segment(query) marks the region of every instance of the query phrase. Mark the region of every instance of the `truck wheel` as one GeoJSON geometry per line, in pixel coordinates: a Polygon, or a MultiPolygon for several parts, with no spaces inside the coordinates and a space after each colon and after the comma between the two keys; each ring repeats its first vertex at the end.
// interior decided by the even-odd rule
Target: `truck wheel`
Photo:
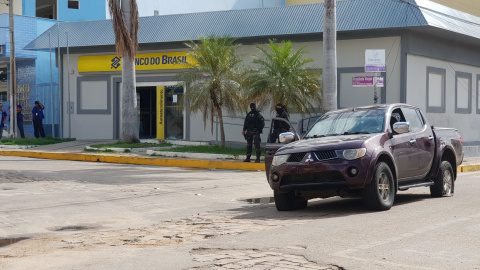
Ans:
{"type": "Polygon", "coordinates": [[[392,206],[394,201],[395,193],[395,185],[394,181],[393,176],[389,167],[386,163],[381,162],[376,165],[373,180],[363,189],[362,194],[363,200],[366,207],[372,210],[379,210],[377,211],[389,210],[392,206]]]}
{"type": "Polygon", "coordinates": [[[295,210],[299,209],[306,208],[309,201],[299,196],[296,196],[293,191],[288,192],[284,193],[276,191],[274,191],[274,193],[275,205],[278,211],[286,211],[295,210]]]}
{"type": "Polygon", "coordinates": [[[436,197],[449,196],[453,195],[454,191],[454,175],[453,170],[451,164],[447,161],[442,161],[439,168],[439,171],[436,178],[434,180],[434,185],[430,186],[430,192],[432,197],[436,197]]]}

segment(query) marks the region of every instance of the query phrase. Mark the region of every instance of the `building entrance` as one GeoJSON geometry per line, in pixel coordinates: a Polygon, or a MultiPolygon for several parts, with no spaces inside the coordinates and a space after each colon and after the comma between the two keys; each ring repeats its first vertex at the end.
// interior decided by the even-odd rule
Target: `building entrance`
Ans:
{"type": "Polygon", "coordinates": [[[157,96],[156,87],[136,87],[137,95],[137,106],[139,109],[140,126],[139,135],[140,138],[155,138],[157,133],[156,129],[157,127],[156,123],[157,115],[157,109],[156,104],[157,96]]]}
{"type": "Polygon", "coordinates": [[[165,131],[165,138],[171,140],[182,140],[183,138],[184,125],[183,124],[184,120],[183,111],[184,107],[180,105],[180,101],[183,95],[183,87],[165,87],[165,122],[166,126],[165,131]]]}
{"type": "Polygon", "coordinates": [[[139,138],[150,138],[176,140],[182,140],[184,136],[184,117],[183,113],[184,109],[180,104],[181,99],[183,95],[183,87],[171,86],[145,86],[145,87],[136,87],[137,95],[137,105],[139,109],[139,118],[140,122],[139,131],[139,138]]]}

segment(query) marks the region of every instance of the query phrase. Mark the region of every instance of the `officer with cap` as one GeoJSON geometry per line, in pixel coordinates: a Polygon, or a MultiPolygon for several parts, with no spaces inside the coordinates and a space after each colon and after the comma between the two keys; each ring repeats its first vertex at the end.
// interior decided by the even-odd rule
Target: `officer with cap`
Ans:
{"type": "Polygon", "coordinates": [[[260,146],[261,140],[260,134],[261,134],[265,124],[264,119],[260,112],[256,108],[256,104],[251,102],[250,107],[251,111],[247,115],[245,119],[242,133],[247,141],[247,154],[246,158],[243,162],[250,162],[250,158],[252,153],[252,141],[255,146],[256,150],[256,158],[255,162],[258,163],[260,162],[261,150],[260,146]]]}

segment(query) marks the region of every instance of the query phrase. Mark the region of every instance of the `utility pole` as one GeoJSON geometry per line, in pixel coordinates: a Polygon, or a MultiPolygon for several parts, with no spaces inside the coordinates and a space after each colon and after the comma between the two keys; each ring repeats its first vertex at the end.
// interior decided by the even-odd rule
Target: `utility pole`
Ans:
{"type": "Polygon", "coordinates": [[[9,0],[9,19],[10,41],[10,92],[11,96],[10,103],[10,126],[12,137],[16,139],[16,130],[17,112],[17,108],[15,99],[16,79],[16,65],[15,54],[14,31],[14,19],[13,0],[9,0]]]}
{"type": "Polygon", "coordinates": [[[336,43],[337,32],[336,29],[336,0],[325,0],[324,5],[324,16],[323,39],[323,56],[324,60],[323,79],[323,92],[322,107],[324,112],[326,112],[337,109],[337,66],[336,43]]]}

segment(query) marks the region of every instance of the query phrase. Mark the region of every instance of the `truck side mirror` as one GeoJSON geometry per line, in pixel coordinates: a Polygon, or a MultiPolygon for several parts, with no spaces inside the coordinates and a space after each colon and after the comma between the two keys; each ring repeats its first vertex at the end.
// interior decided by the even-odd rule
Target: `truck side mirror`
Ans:
{"type": "Polygon", "coordinates": [[[393,131],[397,133],[398,134],[402,134],[410,132],[410,126],[408,122],[397,122],[393,124],[393,131]]]}
{"type": "Polygon", "coordinates": [[[293,141],[295,137],[295,134],[292,132],[287,132],[279,134],[279,142],[282,143],[287,144],[293,141]]]}

